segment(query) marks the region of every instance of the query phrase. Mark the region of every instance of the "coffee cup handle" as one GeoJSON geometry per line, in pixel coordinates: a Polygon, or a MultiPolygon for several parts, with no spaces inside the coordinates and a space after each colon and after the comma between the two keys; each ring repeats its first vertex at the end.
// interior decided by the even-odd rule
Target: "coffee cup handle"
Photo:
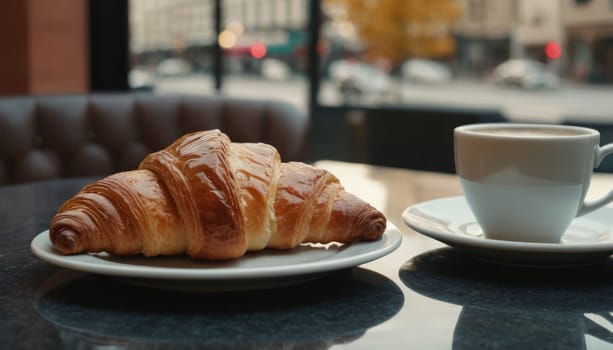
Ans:
{"type": "MultiPolygon", "coordinates": [[[[576,216],[578,217],[584,215],[593,211],[613,201],[613,189],[607,193],[607,194],[600,198],[592,201],[586,202],[584,201],[580,207],[576,216]]],[[[598,167],[604,158],[613,153],[613,143],[600,147],[595,147],[594,169],[598,167]]]]}

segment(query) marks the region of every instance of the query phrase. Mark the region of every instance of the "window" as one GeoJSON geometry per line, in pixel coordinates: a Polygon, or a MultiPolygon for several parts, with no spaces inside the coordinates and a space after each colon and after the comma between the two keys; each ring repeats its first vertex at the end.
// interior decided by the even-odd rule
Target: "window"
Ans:
{"type": "Polygon", "coordinates": [[[273,98],[284,99],[307,111],[306,92],[307,81],[305,71],[307,9],[305,0],[220,0],[222,18],[220,24],[221,30],[219,34],[215,32],[215,1],[171,0],[130,0],[130,8],[132,69],[130,75],[131,86],[136,89],[146,89],[161,93],[217,94],[215,87],[215,74],[221,74],[223,82],[221,92],[228,95],[250,98],[273,98]],[[221,47],[223,72],[216,72],[215,61],[215,47],[218,43],[221,47]]]}
{"type": "Polygon", "coordinates": [[[564,2],[500,1],[484,2],[473,0],[460,1],[450,0],[425,1],[409,0],[350,1],[346,0],[322,0],[325,21],[322,25],[322,45],[327,48],[321,56],[323,70],[319,101],[326,106],[359,105],[363,106],[426,104],[455,107],[497,108],[512,119],[558,121],[587,114],[607,118],[612,114],[605,106],[604,95],[612,92],[613,76],[606,67],[613,66],[613,58],[607,53],[613,43],[613,16],[604,22],[598,11],[588,14],[576,11],[564,2]],[[566,98],[569,94],[585,100],[579,107],[566,98]],[[578,50],[585,50],[584,42],[589,43],[590,57],[578,50]],[[514,14],[529,21],[516,22],[514,14]]]}

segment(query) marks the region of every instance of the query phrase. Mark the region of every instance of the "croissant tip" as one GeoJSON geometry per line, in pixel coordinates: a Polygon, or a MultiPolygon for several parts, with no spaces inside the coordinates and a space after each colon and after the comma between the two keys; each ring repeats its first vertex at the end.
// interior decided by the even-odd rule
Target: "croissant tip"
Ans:
{"type": "Polygon", "coordinates": [[[79,238],[76,232],[70,229],[64,229],[60,231],[55,235],[54,245],[60,252],[64,254],[68,254],[75,253],[78,244],[79,238]]]}
{"type": "Polygon", "coordinates": [[[384,220],[374,223],[373,227],[373,231],[377,232],[377,233],[381,234],[385,231],[386,227],[386,224],[384,220]]]}
{"type": "Polygon", "coordinates": [[[375,220],[374,222],[373,220],[369,226],[369,229],[367,233],[364,238],[366,240],[376,240],[380,238],[383,234],[386,228],[386,221],[384,220],[375,220]]]}

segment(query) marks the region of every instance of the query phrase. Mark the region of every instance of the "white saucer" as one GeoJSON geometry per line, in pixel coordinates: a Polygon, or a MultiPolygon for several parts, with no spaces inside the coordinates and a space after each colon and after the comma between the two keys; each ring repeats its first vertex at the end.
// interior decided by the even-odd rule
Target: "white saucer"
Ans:
{"type": "Polygon", "coordinates": [[[401,233],[392,223],[388,222],[386,231],[380,240],[372,242],[359,242],[343,245],[333,243],[325,245],[304,244],[288,251],[265,250],[246,254],[241,258],[229,261],[217,262],[192,260],[186,256],[160,257],[146,258],[142,256],[128,257],[114,257],[107,254],[81,254],[65,256],[58,253],[53,247],[49,239],[48,230],[39,234],[31,241],[31,249],[34,255],[52,264],[74,270],[126,278],[128,282],[151,287],[180,290],[215,291],[257,289],[277,287],[298,283],[320,277],[325,273],[355,266],[371,261],[391,253],[400,245],[402,238],[401,233]]]}
{"type": "Polygon", "coordinates": [[[560,243],[538,243],[495,240],[485,238],[481,229],[477,223],[464,197],[449,197],[424,202],[411,206],[403,211],[402,218],[407,225],[418,232],[466,252],[477,258],[499,263],[518,265],[551,267],[581,265],[590,264],[607,259],[613,252],[613,238],[611,232],[613,225],[613,208],[605,207],[579,218],[575,219],[564,235],[560,243]]]}

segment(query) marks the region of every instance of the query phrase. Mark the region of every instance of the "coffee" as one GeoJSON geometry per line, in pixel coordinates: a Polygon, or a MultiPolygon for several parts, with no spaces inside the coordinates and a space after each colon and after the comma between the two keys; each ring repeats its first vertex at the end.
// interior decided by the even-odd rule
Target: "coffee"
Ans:
{"type": "Polygon", "coordinates": [[[490,135],[508,137],[517,137],[528,138],[533,137],[537,138],[542,137],[550,137],[571,136],[584,135],[587,133],[580,129],[572,129],[572,130],[556,128],[556,127],[551,128],[533,127],[485,127],[481,128],[475,128],[471,131],[478,134],[490,135]]]}

